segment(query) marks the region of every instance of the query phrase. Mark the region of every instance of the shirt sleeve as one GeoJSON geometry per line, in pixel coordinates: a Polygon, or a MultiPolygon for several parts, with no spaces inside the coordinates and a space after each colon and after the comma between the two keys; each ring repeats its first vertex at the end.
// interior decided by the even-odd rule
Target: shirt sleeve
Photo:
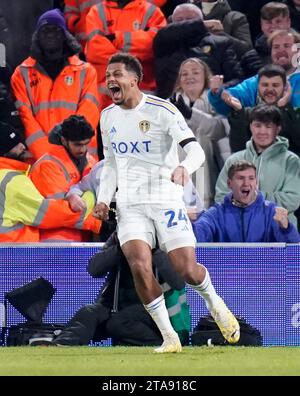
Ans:
{"type": "Polygon", "coordinates": [[[185,167],[190,175],[197,170],[205,160],[205,155],[203,149],[197,141],[193,132],[189,127],[186,122],[183,116],[177,108],[171,104],[169,106],[169,111],[164,113],[167,120],[162,120],[167,126],[169,135],[179,144],[182,146],[187,155],[184,161],[181,162],[180,165],[185,167]]]}
{"type": "Polygon", "coordinates": [[[103,145],[104,159],[104,163],[102,171],[99,180],[99,185],[100,183],[97,199],[97,203],[104,202],[108,207],[117,188],[117,168],[114,153],[111,145],[109,133],[105,126],[104,118],[106,118],[102,115],[100,123],[100,128],[102,137],[103,145]]]}
{"type": "Polygon", "coordinates": [[[177,108],[171,104],[169,104],[170,110],[164,114],[166,118],[164,121],[167,126],[168,130],[168,134],[173,137],[174,140],[178,143],[179,143],[187,139],[191,139],[191,138],[195,139],[195,136],[193,132],[189,127],[186,122],[183,116],[177,108]]]}

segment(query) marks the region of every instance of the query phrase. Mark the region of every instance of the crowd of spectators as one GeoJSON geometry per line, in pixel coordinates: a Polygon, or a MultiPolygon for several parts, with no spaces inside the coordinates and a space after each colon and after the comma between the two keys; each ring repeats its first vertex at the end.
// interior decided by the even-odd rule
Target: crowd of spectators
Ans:
{"type": "MultiPolygon", "coordinates": [[[[96,239],[91,230],[101,235],[101,222],[92,220],[91,201],[71,190],[92,170],[96,184],[99,167],[95,163],[103,157],[99,118],[102,110],[111,103],[105,84],[105,69],[110,56],[120,51],[128,52],[138,57],[143,66],[144,75],[140,86],[143,91],[171,101],[181,112],[204,150],[206,158],[198,179],[193,181],[205,205],[191,216],[198,241],[242,241],[241,236],[229,235],[220,221],[233,230],[238,226],[228,212],[240,212],[239,201],[245,214],[255,212],[255,217],[246,215],[250,225],[257,224],[259,212],[272,217],[262,241],[292,240],[300,227],[300,109],[300,0],[267,1],[215,0],[77,0],[53,1],[7,2],[3,0],[0,9],[0,111],[0,155],[1,206],[5,207],[0,218],[2,242],[71,241],[91,241],[96,239]],[[249,164],[236,172],[256,173],[249,189],[248,181],[242,187],[255,192],[249,208],[245,209],[242,195],[234,196],[235,174],[231,168],[242,160],[249,164]],[[23,212],[9,200],[9,190],[14,188],[17,175],[24,184],[23,194],[18,195],[17,201],[20,207],[28,205],[30,209],[23,212]],[[288,218],[287,223],[278,220],[278,212],[288,218]]],[[[92,201],[98,187],[95,183],[91,189],[92,201]]],[[[102,225],[103,236],[108,228],[102,225]]]]}
{"type": "MultiPolygon", "coordinates": [[[[0,242],[60,242],[107,241],[104,249],[90,260],[88,271],[94,277],[108,276],[104,286],[95,302],[79,309],[52,345],[86,345],[89,341],[112,337],[114,345],[156,345],[162,341],[156,326],[141,304],[134,289],[133,279],[114,230],[116,226],[115,209],[111,207],[109,221],[103,223],[92,215],[103,165],[103,150],[99,120],[102,110],[112,102],[105,84],[107,61],[116,52],[128,52],[140,59],[144,74],[140,86],[142,91],[168,100],[179,109],[204,151],[206,159],[200,170],[184,189],[184,201],[198,242],[271,242],[300,243],[300,0],[268,1],[264,0],[49,0],[24,2],[1,0],[0,12],[0,242]]],[[[165,253],[156,249],[153,253],[153,270],[164,291],[170,319],[182,342],[188,343],[190,320],[183,279],[174,272],[165,253]]],[[[179,158],[185,154],[178,146],[179,158]]]]}

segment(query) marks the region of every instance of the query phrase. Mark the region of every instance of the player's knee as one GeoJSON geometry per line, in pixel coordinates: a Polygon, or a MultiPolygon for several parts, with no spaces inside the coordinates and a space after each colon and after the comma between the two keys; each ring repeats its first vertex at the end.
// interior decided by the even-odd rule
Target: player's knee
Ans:
{"type": "Polygon", "coordinates": [[[195,264],[195,266],[190,265],[185,267],[183,272],[181,275],[188,284],[195,285],[199,285],[203,280],[203,276],[200,268],[198,268],[195,264]]]}
{"type": "Polygon", "coordinates": [[[149,261],[147,256],[143,257],[143,255],[136,255],[138,256],[133,256],[129,258],[128,257],[128,262],[133,273],[134,274],[144,274],[150,271],[150,268],[152,272],[151,263],[147,262],[149,261]]]}

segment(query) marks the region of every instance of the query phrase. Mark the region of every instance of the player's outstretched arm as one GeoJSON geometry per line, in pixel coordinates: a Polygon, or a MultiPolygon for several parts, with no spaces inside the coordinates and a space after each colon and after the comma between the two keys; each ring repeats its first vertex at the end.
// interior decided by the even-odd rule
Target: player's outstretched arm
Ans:
{"type": "MultiPolygon", "coordinates": [[[[113,197],[116,191],[117,185],[117,168],[113,150],[111,144],[108,132],[101,132],[104,152],[104,158],[102,171],[98,174],[99,180],[99,187],[97,197],[97,203],[96,208],[99,208],[93,213],[97,218],[97,213],[102,213],[103,209],[101,204],[105,204],[107,211],[108,216],[108,208],[113,197]],[[99,205],[101,206],[101,211],[99,206],[99,205]]],[[[101,117],[100,127],[101,131],[105,131],[108,129],[102,126],[103,118],[103,114],[101,117]]],[[[104,211],[103,213],[104,217],[105,215],[104,211]]]]}
{"type": "Polygon", "coordinates": [[[189,176],[188,172],[186,168],[182,166],[179,166],[175,168],[171,175],[171,181],[176,184],[182,185],[183,186],[187,184],[189,180],[189,176]]]}
{"type": "Polygon", "coordinates": [[[185,159],[180,164],[180,166],[185,168],[187,171],[189,175],[190,175],[196,171],[202,165],[205,160],[205,155],[203,150],[199,143],[197,142],[195,138],[191,139],[188,139],[185,141],[180,142],[181,147],[182,147],[186,154],[187,154],[185,159]]]}

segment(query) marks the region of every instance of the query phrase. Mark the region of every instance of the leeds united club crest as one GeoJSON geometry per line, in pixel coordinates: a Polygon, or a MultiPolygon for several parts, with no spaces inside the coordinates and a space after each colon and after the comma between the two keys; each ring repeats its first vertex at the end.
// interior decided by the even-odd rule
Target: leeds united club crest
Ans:
{"type": "Polygon", "coordinates": [[[140,130],[144,133],[148,132],[150,128],[150,122],[146,120],[144,120],[140,122],[139,125],[140,130]]]}
{"type": "Polygon", "coordinates": [[[73,85],[74,81],[73,77],[71,76],[67,76],[66,75],[65,80],[66,85],[70,86],[73,85]]]}

